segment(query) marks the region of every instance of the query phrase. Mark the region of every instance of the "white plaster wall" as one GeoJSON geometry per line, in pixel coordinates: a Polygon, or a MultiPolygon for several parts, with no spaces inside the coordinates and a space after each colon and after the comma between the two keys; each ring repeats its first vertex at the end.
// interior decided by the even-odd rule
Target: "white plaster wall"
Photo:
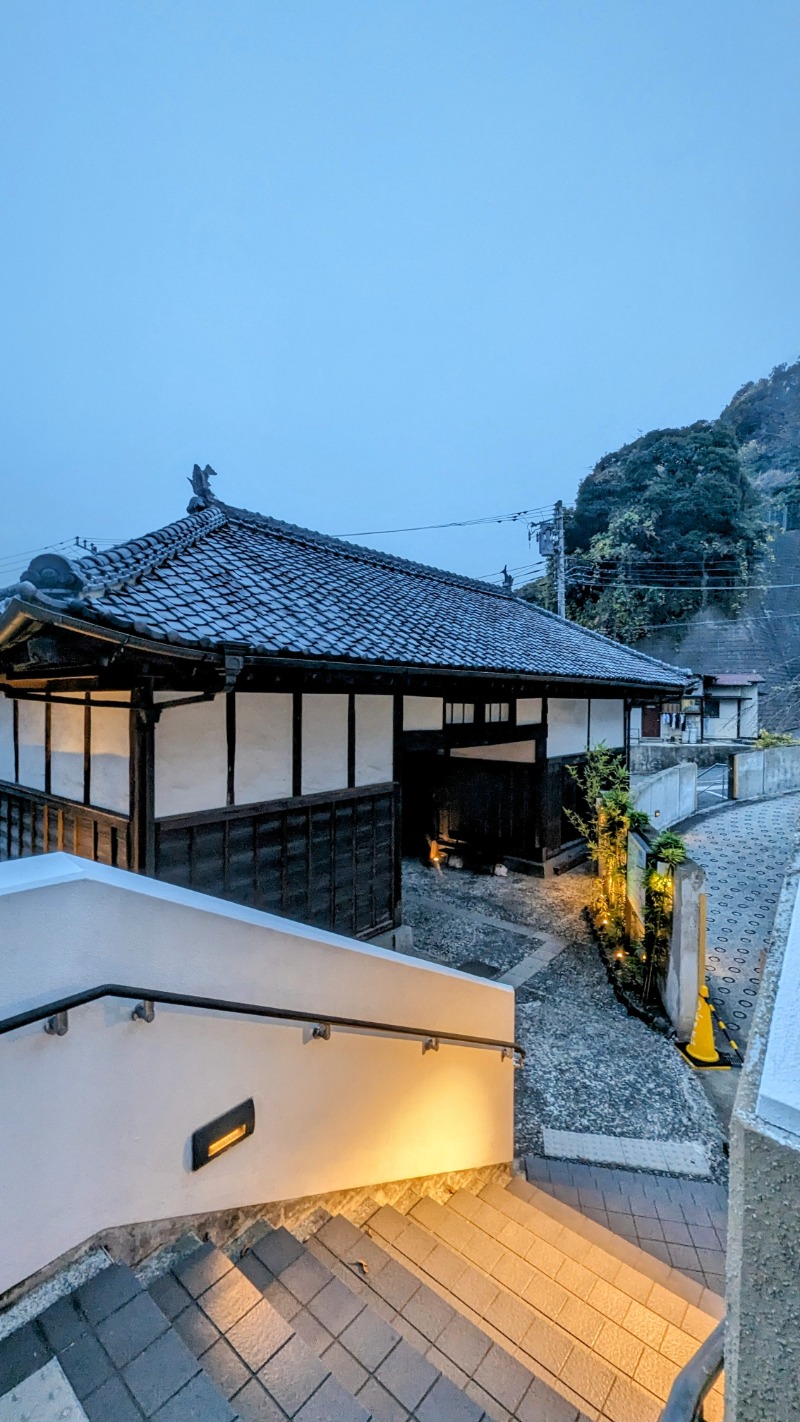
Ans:
{"type": "Polygon", "coordinates": [[[518,726],[541,723],[542,717],[542,698],[518,698],[516,704],[516,722],[518,726]]]}
{"type": "Polygon", "coordinates": [[[535,763],[535,742],[531,740],[481,746],[452,748],[449,754],[453,757],[506,762],[527,763],[535,763]]]}
{"type": "Polygon", "coordinates": [[[51,791],[55,795],[82,802],[84,797],[84,699],[82,694],[74,694],[75,704],[70,706],[60,703],[53,703],[51,707],[51,791]]]}
{"type": "Polygon", "coordinates": [[[119,702],[120,709],[93,705],[91,712],[91,739],[90,796],[92,805],[127,815],[130,811],[130,693],[113,691],[93,693],[90,700],[119,702]]]}
{"type": "Polygon", "coordinates": [[[706,717],[704,728],[704,735],[706,739],[730,740],[737,738],[738,724],[738,700],[728,699],[720,699],[720,715],[716,718],[706,717]]]}
{"type": "Polygon", "coordinates": [[[642,730],[642,707],[632,707],[630,715],[630,735],[632,744],[636,744],[641,740],[642,730]]]}
{"type": "Polygon", "coordinates": [[[15,779],[14,747],[13,738],[13,701],[0,694],[0,780],[13,783],[15,779]]]}
{"type": "Polygon", "coordinates": [[[393,780],[393,698],[389,696],[366,695],[358,694],[355,698],[355,780],[357,786],[387,782],[393,780]]]}
{"type": "Polygon", "coordinates": [[[44,753],[45,703],[19,700],[18,708],[19,784],[43,791],[45,782],[45,758],[44,753]]]}
{"type": "Polygon", "coordinates": [[[548,719],[547,752],[548,757],[582,753],[587,750],[588,736],[588,715],[589,705],[587,699],[561,698],[548,698],[548,719]]]}
{"type": "Polygon", "coordinates": [[[443,703],[441,698],[418,696],[404,696],[403,701],[403,730],[441,730],[443,723],[443,703]]]}
{"type": "MultiPolygon", "coordinates": [[[[225,696],[219,695],[212,700],[169,708],[163,712],[155,727],[155,815],[159,817],[224,807],[227,799],[227,742],[225,696]]],[[[170,700],[176,693],[156,694],[156,700],[170,700]]]]}
{"type": "Polygon", "coordinates": [[[756,689],[751,696],[743,697],[741,701],[741,710],[740,733],[741,737],[750,737],[755,738],[758,734],[758,693],[756,689]]]}
{"type": "Polygon", "coordinates": [[[610,748],[625,748],[625,709],[623,700],[592,699],[590,711],[590,748],[594,748],[602,741],[610,748]]]}
{"type": "Polygon", "coordinates": [[[682,762],[648,776],[635,778],[632,788],[632,799],[636,808],[647,814],[655,829],[661,830],[692,816],[697,808],[697,765],[693,762],[682,762]]]}
{"type": "MultiPolygon", "coordinates": [[[[100,1229],[507,1161],[513,1156],[513,1065],[495,1050],[442,1044],[438,1052],[422,1053],[422,1042],[335,1030],[329,1043],[312,1040],[307,1028],[158,1006],[152,1025],[131,1021],[132,1002],[106,1000],[71,1012],[67,1036],[55,1039],[35,1025],[0,1039],[4,1091],[0,1095],[0,1138],[15,1145],[0,1154],[0,1290],[6,1289],[100,1229]],[[196,1174],[188,1169],[191,1132],[252,1094],[256,1111],[255,1135],[196,1174]]],[[[306,1011],[313,1019],[325,1012],[436,1030],[512,1039],[515,997],[509,988],[165,884],[60,854],[0,864],[0,1007],[4,1015],[109,979],[306,1011]]]]}
{"type": "Polygon", "coordinates": [[[302,720],[302,793],[307,794],[345,788],[348,782],[348,696],[337,694],[312,693],[303,695],[302,720]]]}
{"type": "Polygon", "coordinates": [[[290,797],[292,793],[293,739],[293,697],[291,693],[236,693],[236,730],[234,792],[236,804],[247,804],[290,797]]]}

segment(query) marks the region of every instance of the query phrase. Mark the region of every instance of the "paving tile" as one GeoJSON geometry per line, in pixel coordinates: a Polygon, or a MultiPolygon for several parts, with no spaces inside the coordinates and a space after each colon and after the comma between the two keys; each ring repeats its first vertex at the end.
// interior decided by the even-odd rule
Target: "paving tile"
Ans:
{"type": "Polygon", "coordinates": [[[365,1304],[339,1279],[334,1276],[310,1302],[309,1310],[334,1336],[338,1336],[349,1323],[363,1310],[365,1304]]]}
{"type": "Polygon", "coordinates": [[[419,1281],[404,1266],[391,1259],[380,1274],[372,1280],[372,1286],[376,1292],[396,1309],[402,1309],[419,1287],[419,1281]]]}
{"type": "Polygon", "coordinates": [[[417,1408],[416,1415],[420,1422],[480,1422],[484,1414],[482,1406],[471,1399],[447,1377],[440,1377],[417,1408]]]}
{"type": "Polygon", "coordinates": [[[229,1343],[252,1371],[256,1372],[292,1337],[293,1328],[265,1300],[261,1300],[228,1330],[226,1335],[229,1343]]]}
{"type": "Polygon", "coordinates": [[[198,1302],[201,1308],[222,1332],[227,1332],[248,1311],[262,1300],[262,1296],[252,1283],[237,1269],[231,1269],[199,1297],[198,1302]]]}
{"type": "Polygon", "coordinates": [[[173,1331],[161,1336],[123,1370],[123,1379],[148,1418],[188,1382],[198,1372],[198,1362],[183,1342],[173,1331]]]}
{"type": "MultiPolygon", "coordinates": [[[[283,1286],[279,1279],[273,1279],[261,1291],[265,1300],[283,1316],[289,1322],[303,1307],[293,1294],[283,1286]]],[[[252,1275],[247,1276],[259,1287],[257,1281],[252,1275]]]]}
{"type": "Polygon", "coordinates": [[[347,1392],[336,1378],[329,1376],[319,1389],[314,1393],[297,1414],[299,1422],[370,1422],[370,1414],[360,1403],[347,1392]]]}
{"type": "Polygon", "coordinates": [[[618,1371],[632,1377],[646,1345],[639,1339],[613,1321],[606,1320],[592,1345],[593,1351],[610,1364],[618,1371]]]}
{"type": "Polygon", "coordinates": [[[81,1402],[89,1422],[141,1422],[142,1414],[120,1378],[114,1374],[100,1387],[81,1402]]]}
{"type": "Polygon", "coordinates": [[[630,1305],[624,1320],[624,1327],[636,1337],[654,1349],[658,1349],[666,1331],[666,1321],[652,1310],[634,1300],[630,1305]]]}
{"type": "Polygon", "coordinates": [[[436,1341],[437,1349],[447,1356],[468,1375],[472,1376],[491,1347],[491,1341],[482,1330],[468,1319],[460,1315],[456,1315],[440,1334],[436,1341]]]}
{"type": "Polygon", "coordinates": [[[348,1392],[354,1396],[365,1383],[369,1375],[367,1371],[355,1358],[337,1339],[321,1354],[321,1360],[348,1392]]]}
{"type": "Polygon", "coordinates": [[[438,1371],[424,1358],[419,1355],[406,1341],[402,1339],[381,1364],[376,1373],[378,1379],[397,1401],[410,1410],[416,1408],[436,1380],[438,1371]]]}
{"type": "Polygon", "coordinates": [[[355,1358],[370,1372],[374,1372],[395,1345],[399,1342],[400,1336],[397,1330],[375,1315],[369,1308],[363,1312],[348,1325],[341,1335],[340,1341],[355,1358]]]}
{"type": "Polygon", "coordinates": [[[631,1302],[630,1296],[605,1280],[598,1280],[594,1286],[589,1296],[588,1302],[607,1318],[619,1324],[623,1322],[631,1302]]]}
{"type": "Polygon", "coordinates": [[[406,1229],[399,1234],[394,1242],[395,1248],[405,1256],[422,1265],[435,1246],[435,1238],[425,1230],[410,1222],[406,1229]]]}
{"type": "Polygon", "coordinates": [[[533,1321],[520,1346],[525,1353],[555,1376],[559,1375],[573,1349],[574,1344],[572,1339],[546,1319],[540,1318],[533,1321]]]}
{"type": "Polygon", "coordinates": [[[279,1228],[261,1236],[252,1246],[249,1252],[255,1255],[274,1275],[278,1276],[305,1253],[303,1245],[285,1229],[279,1228]]]}
{"type": "Polygon", "coordinates": [[[495,1299],[483,1315],[485,1321],[514,1343],[519,1344],[529,1329],[532,1316],[530,1307],[514,1296],[506,1293],[499,1293],[495,1299]]]}
{"type": "Polygon", "coordinates": [[[88,1324],[76,1308],[73,1296],[68,1296],[57,1301],[38,1317],[37,1322],[45,1337],[47,1344],[57,1353],[88,1331],[88,1324]]]}
{"type": "Polygon", "coordinates": [[[464,1389],[467,1396],[481,1405],[486,1413],[486,1418],[491,1422],[511,1422],[511,1413],[476,1383],[474,1379],[469,1379],[464,1389]]]}
{"type": "Polygon", "coordinates": [[[165,1316],[170,1321],[185,1309],[191,1301],[191,1296],[171,1271],[167,1271],[154,1280],[148,1287],[149,1294],[165,1316]]]}
{"type": "Polygon", "coordinates": [[[430,1345],[424,1355],[431,1364],[463,1391],[469,1379],[468,1375],[434,1345],[430,1345]]]}
{"type": "Polygon", "coordinates": [[[81,1400],[107,1380],[113,1370],[106,1354],[95,1337],[90,1334],[86,1334],[64,1349],[59,1356],[59,1361],[77,1396],[81,1400]]]}
{"type": "Polygon", "coordinates": [[[665,1220],[662,1223],[662,1228],[665,1241],[669,1244],[676,1244],[691,1245],[692,1241],[688,1226],[685,1223],[665,1220]]]}
{"type": "Polygon", "coordinates": [[[173,1320],[173,1327],[197,1358],[213,1344],[219,1336],[219,1332],[213,1323],[196,1304],[193,1303],[173,1320]]]}
{"type": "Polygon", "coordinates": [[[363,1405],[376,1422],[405,1422],[409,1415],[406,1409],[373,1377],[368,1380],[357,1397],[357,1401],[363,1405]]]}
{"type": "Polygon", "coordinates": [[[330,1272],[310,1251],[306,1251],[281,1271],[280,1277],[281,1283],[295,1295],[301,1303],[306,1304],[328,1283],[331,1277],[330,1272]]]}
{"type": "Polygon", "coordinates": [[[132,1271],[122,1265],[112,1265],[101,1271],[76,1291],[77,1301],[91,1324],[97,1323],[142,1291],[141,1286],[132,1271]]]}
{"type": "Polygon", "coordinates": [[[663,1241],[665,1237],[663,1231],[661,1222],[657,1219],[639,1215],[634,1215],[633,1219],[639,1239],[643,1241],[648,1241],[652,1240],[663,1241]]]}
{"type": "Polygon", "coordinates": [[[406,1217],[402,1215],[391,1207],[383,1206],[370,1217],[368,1223],[370,1231],[376,1233],[391,1243],[406,1227],[406,1217]]]}
{"type": "Polygon", "coordinates": [[[0,1341],[0,1396],[8,1392],[47,1363],[52,1356],[52,1349],[43,1339],[33,1323],[29,1323],[0,1341]]]}
{"type": "Polygon", "coordinates": [[[533,1266],[510,1251],[504,1250],[490,1272],[502,1285],[521,1296],[524,1291],[532,1282],[537,1275],[537,1271],[533,1266]]]}
{"type": "Polygon", "coordinates": [[[475,1382],[511,1412],[515,1410],[530,1385],[531,1377],[529,1370],[497,1345],[493,1343],[474,1375],[475,1382]]]}
{"type": "Polygon", "coordinates": [[[57,1359],[53,1356],[42,1368],[30,1374],[13,1386],[11,1390],[0,1397],[0,1422],[55,1422],[55,1418],[85,1419],[85,1414],[57,1359]]]}
{"type": "Polygon", "coordinates": [[[316,1238],[320,1240],[335,1253],[339,1254],[360,1242],[363,1238],[362,1232],[352,1222],[341,1215],[336,1215],[326,1222],[316,1234],[316,1238]]]}
{"type": "Polygon", "coordinates": [[[579,1422],[578,1408],[539,1378],[534,1378],[528,1391],[516,1411],[517,1422],[579,1422]]]}
{"type": "Polygon", "coordinates": [[[264,1295],[271,1286],[277,1284],[277,1280],[270,1270],[257,1257],[252,1250],[248,1250],[237,1262],[238,1270],[264,1295]]]}
{"type": "Polygon", "coordinates": [[[221,1338],[202,1356],[201,1363],[203,1371],[207,1373],[222,1393],[228,1398],[245,1386],[250,1379],[251,1373],[234,1350],[225,1339],[221,1338]]]}
{"type": "Polygon", "coordinates": [[[294,1336],[266,1364],[259,1372],[259,1378],[272,1397],[289,1416],[293,1417],[329,1374],[328,1368],[314,1355],[301,1338],[294,1336]]]}
{"type": "Polygon", "coordinates": [[[660,1351],[663,1355],[682,1368],[695,1354],[700,1346],[698,1341],[674,1325],[669,1324],[660,1346],[660,1351]]]}
{"type": "Polygon", "coordinates": [[[661,1415],[661,1404],[631,1380],[618,1375],[604,1404],[603,1415],[610,1422],[658,1422],[661,1415]]]}
{"type": "Polygon", "coordinates": [[[556,1282],[569,1291],[584,1299],[588,1299],[596,1280],[596,1276],[573,1259],[566,1259],[560,1268],[556,1277],[556,1282]]]}
{"type": "Polygon", "coordinates": [[[691,1246],[669,1244],[668,1248],[671,1261],[674,1267],[681,1270],[691,1269],[698,1270],[699,1266],[699,1260],[696,1250],[691,1246]]]}
{"type": "Polygon", "coordinates": [[[327,1349],[334,1340],[333,1335],[308,1309],[303,1308],[292,1320],[292,1328],[318,1357],[327,1349]]]}
{"type": "Polygon", "coordinates": [[[97,1335],[116,1367],[121,1369],[169,1327],[167,1319],[148,1293],[141,1293],[96,1326],[97,1335]]]}
{"type": "Polygon", "coordinates": [[[592,1345],[604,1322],[603,1316],[599,1311],[584,1300],[570,1296],[558,1314],[558,1325],[572,1336],[577,1338],[589,1346],[592,1345]]]}
{"type": "Polygon", "coordinates": [[[403,1308],[402,1315],[430,1341],[435,1342],[442,1331],[455,1315],[453,1307],[426,1285],[422,1285],[403,1308]]]}
{"type": "Polygon", "coordinates": [[[232,1407],[219,1393],[210,1379],[201,1373],[190,1380],[186,1386],[163,1405],[155,1415],[154,1422],[197,1422],[201,1418],[203,1422],[235,1422],[236,1415],[232,1407]]]}
{"type": "Polygon", "coordinates": [[[662,1354],[645,1346],[634,1375],[635,1381],[662,1400],[666,1401],[676,1376],[680,1370],[679,1365],[662,1354]]]}
{"type": "Polygon", "coordinates": [[[560,1379],[575,1392],[593,1406],[602,1408],[617,1375],[611,1365],[578,1344],[572,1351],[559,1375],[560,1379]]]}
{"type": "Polygon", "coordinates": [[[476,1313],[482,1316],[501,1292],[499,1285],[481,1271],[470,1265],[457,1277],[451,1287],[452,1294],[476,1313]]]}
{"type": "Polygon", "coordinates": [[[172,1271],[193,1298],[197,1298],[221,1279],[233,1266],[231,1260],[211,1243],[205,1243],[173,1264],[172,1271]]]}
{"type": "Polygon", "coordinates": [[[285,1422],[286,1415],[271,1398],[257,1379],[253,1379],[231,1400],[242,1422],[285,1422]]]}

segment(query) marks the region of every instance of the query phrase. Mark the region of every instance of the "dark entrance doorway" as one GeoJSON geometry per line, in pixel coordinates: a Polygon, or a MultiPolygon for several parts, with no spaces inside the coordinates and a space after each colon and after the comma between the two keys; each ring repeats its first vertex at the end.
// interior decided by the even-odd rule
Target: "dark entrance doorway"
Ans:
{"type": "Polygon", "coordinates": [[[541,862],[540,804],[540,766],[533,764],[458,758],[432,752],[406,751],[402,765],[403,853],[416,857],[427,855],[428,840],[435,840],[474,861],[491,864],[509,855],[532,864],[541,862]]]}

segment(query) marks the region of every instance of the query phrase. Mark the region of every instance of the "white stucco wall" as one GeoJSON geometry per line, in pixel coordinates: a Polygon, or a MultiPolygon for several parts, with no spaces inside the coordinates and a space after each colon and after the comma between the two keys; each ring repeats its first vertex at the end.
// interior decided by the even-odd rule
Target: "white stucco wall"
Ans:
{"type": "Polygon", "coordinates": [[[518,698],[516,704],[516,722],[518,726],[541,723],[542,718],[542,698],[518,698]]]}
{"type": "Polygon", "coordinates": [[[357,786],[387,782],[393,780],[393,697],[356,694],[355,699],[355,782],[357,786]]]}
{"type": "MultiPolygon", "coordinates": [[[[152,1025],[131,1021],[133,1002],[107,1000],[71,1011],[67,1036],[49,1038],[38,1024],[0,1038],[0,1062],[5,1089],[0,1095],[0,1138],[15,1145],[0,1155],[0,1291],[10,1286],[101,1229],[477,1166],[512,1158],[514,1066],[495,1049],[448,1045],[423,1054],[422,1042],[334,1029],[330,1042],[314,1041],[306,1027],[158,1006],[152,1025]],[[251,1095],[256,1103],[255,1135],[197,1173],[188,1169],[191,1132],[251,1095]]],[[[500,985],[70,856],[47,855],[0,865],[0,1012],[4,1016],[88,986],[113,980],[323,1014],[339,1015],[511,1040],[515,995],[500,985]]]]}
{"type": "Polygon", "coordinates": [[[302,695],[302,793],[307,794],[345,788],[348,782],[348,696],[339,694],[312,693],[302,695]]]}
{"type": "Polygon", "coordinates": [[[236,803],[240,805],[290,797],[292,793],[293,737],[293,697],[291,693],[237,693],[235,701],[236,727],[234,774],[234,793],[236,803]]]}
{"type": "Polygon", "coordinates": [[[594,748],[602,741],[610,748],[625,748],[625,709],[623,700],[593,699],[590,704],[590,748],[594,748]]]}
{"type": "Polygon", "coordinates": [[[453,757],[506,762],[531,763],[535,762],[535,742],[531,740],[481,746],[452,748],[449,754],[453,757]]]}
{"type": "Polygon", "coordinates": [[[91,701],[118,702],[119,708],[91,705],[91,804],[127,815],[130,811],[130,695],[127,691],[121,692],[92,692],[91,701]]]}
{"type": "MultiPolygon", "coordinates": [[[[227,795],[227,741],[225,696],[219,695],[212,700],[171,707],[163,711],[155,727],[155,813],[157,817],[194,812],[225,806],[227,795]]],[[[176,693],[156,693],[155,702],[175,699],[176,693]]]]}
{"type": "Polygon", "coordinates": [[[641,738],[642,730],[642,707],[632,707],[630,714],[630,735],[632,744],[637,744],[641,738]]]}
{"type": "Polygon", "coordinates": [[[443,723],[443,703],[441,698],[418,696],[404,696],[403,701],[403,729],[407,731],[412,730],[441,730],[443,723]]]}
{"type": "Polygon", "coordinates": [[[77,694],[71,698],[75,704],[53,703],[51,707],[51,792],[55,795],[82,802],[84,797],[84,731],[85,717],[84,698],[82,694],[77,694]]]}
{"type": "Polygon", "coordinates": [[[43,790],[45,782],[45,755],[44,750],[45,728],[45,703],[21,700],[17,703],[18,712],[19,783],[30,788],[43,790]]]}
{"type": "Polygon", "coordinates": [[[13,783],[15,779],[14,747],[13,738],[13,701],[0,694],[0,780],[13,783]]]}
{"type": "Polygon", "coordinates": [[[548,698],[548,719],[547,752],[548,757],[582,753],[586,751],[588,742],[588,718],[589,704],[586,699],[562,698],[548,698]]]}

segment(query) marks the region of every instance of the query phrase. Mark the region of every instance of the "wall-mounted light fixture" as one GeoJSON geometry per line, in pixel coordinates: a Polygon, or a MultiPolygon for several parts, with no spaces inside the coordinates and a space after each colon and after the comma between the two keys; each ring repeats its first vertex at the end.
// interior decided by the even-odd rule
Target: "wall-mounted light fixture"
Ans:
{"type": "Polygon", "coordinates": [[[251,1097],[193,1133],[191,1138],[192,1152],[192,1170],[196,1171],[253,1133],[255,1122],[254,1102],[251,1097]]]}

